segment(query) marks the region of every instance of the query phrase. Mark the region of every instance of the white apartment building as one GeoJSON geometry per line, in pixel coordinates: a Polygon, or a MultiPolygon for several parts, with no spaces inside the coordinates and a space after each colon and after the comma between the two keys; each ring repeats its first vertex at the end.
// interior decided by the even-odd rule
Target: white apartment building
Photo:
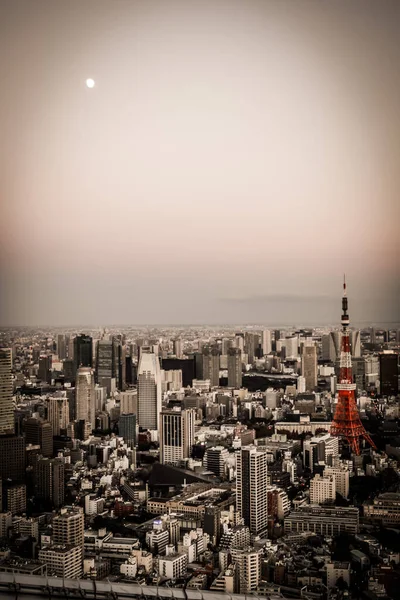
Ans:
{"type": "Polygon", "coordinates": [[[85,515],[95,515],[101,513],[104,509],[104,498],[102,498],[92,494],[85,495],[85,515]]]}
{"type": "Polygon", "coordinates": [[[131,577],[132,578],[136,576],[138,566],[137,563],[137,558],[134,556],[130,556],[124,563],[120,565],[120,573],[127,577],[131,577]]]}
{"type": "Polygon", "coordinates": [[[188,562],[188,558],[186,553],[174,553],[159,559],[159,572],[160,576],[165,577],[169,579],[175,580],[186,575],[187,566],[188,562]]]}

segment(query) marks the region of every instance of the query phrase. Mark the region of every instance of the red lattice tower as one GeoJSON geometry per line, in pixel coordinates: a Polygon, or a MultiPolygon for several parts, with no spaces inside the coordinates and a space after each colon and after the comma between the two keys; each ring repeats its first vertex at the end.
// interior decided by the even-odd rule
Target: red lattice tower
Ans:
{"type": "Polygon", "coordinates": [[[348,303],[346,292],[346,284],[344,280],[343,288],[342,309],[342,329],[340,363],[340,376],[338,386],[338,401],[330,432],[331,434],[345,439],[354,453],[360,455],[360,438],[365,439],[373,448],[377,448],[361,423],[356,403],[355,394],[356,385],[353,382],[350,344],[348,326],[349,326],[348,303]]]}

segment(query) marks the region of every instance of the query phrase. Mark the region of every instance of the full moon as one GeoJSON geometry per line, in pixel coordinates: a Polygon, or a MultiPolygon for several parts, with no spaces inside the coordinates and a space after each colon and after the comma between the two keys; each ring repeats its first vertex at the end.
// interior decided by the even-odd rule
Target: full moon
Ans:
{"type": "Polygon", "coordinates": [[[89,78],[90,79],[86,79],[86,86],[89,88],[93,88],[95,85],[95,81],[93,79],[89,78]]]}

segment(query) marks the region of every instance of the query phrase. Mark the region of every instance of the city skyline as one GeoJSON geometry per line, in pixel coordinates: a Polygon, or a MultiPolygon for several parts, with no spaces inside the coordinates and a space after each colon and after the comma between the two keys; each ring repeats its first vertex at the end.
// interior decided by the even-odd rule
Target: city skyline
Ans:
{"type": "Polygon", "coordinates": [[[1,5],[1,54],[4,89],[0,123],[3,133],[0,146],[2,175],[0,323],[4,325],[103,323],[333,323],[337,320],[334,299],[345,267],[356,322],[391,322],[399,319],[399,200],[400,79],[399,2],[388,0],[381,2],[242,2],[104,2],[64,2],[5,0],[1,5]],[[96,85],[90,89],[84,83],[92,77],[96,85]]]}

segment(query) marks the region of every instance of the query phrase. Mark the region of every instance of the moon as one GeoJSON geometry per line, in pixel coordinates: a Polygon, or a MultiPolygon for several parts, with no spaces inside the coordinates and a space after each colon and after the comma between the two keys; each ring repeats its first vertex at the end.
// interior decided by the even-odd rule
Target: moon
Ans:
{"type": "Polygon", "coordinates": [[[92,88],[95,86],[95,82],[92,78],[88,78],[87,80],[86,78],[86,86],[91,89],[92,88]]]}

